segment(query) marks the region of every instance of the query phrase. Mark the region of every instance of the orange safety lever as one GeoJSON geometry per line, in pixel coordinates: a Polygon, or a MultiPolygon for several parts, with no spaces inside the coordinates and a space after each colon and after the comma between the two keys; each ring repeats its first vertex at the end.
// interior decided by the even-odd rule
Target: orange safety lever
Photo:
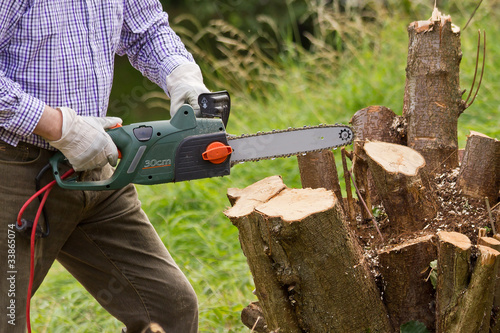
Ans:
{"type": "Polygon", "coordinates": [[[221,142],[216,141],[208,145],[205,152],[203,152],[202,157],[205,160],[210,162],[214,164],[220,164],[224,162],[227,158],[233,151],[231,147],[221,142]]]}
{"type": "MultiPolygon", "coordinates": [[[[118,123],[114,126],[109,128],[110,129],[115,129],[123,126],[121,125],[123,124],[118,123]]],[[[122,158],[122,154],[120,150],[118,150],[118,158],[120,159],[122,158]]]]}

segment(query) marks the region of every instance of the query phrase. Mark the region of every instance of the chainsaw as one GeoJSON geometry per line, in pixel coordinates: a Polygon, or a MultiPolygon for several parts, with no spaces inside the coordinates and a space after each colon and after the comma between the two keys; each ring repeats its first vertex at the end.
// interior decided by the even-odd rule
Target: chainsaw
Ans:
{"type": "Polygon", "coordinates": [[[89,190],[109,190],[121,188],[131,183],[149,185],[230,175],[230,167],[244,162],[285,157],[334,148],[350,144],[355,137],[351,128],[340,124],[330,125],[308,126],[240,136],[229,135],[226,131],[230,110],[230,96],[225,90],[220,92],[201,94],[198,100],[200,107],[201,116],[196,117],[193,108],[187,104],[182,106],[170,120],[154,121],[120,126],[107,131],[119,150],[119,162],[112,176],[106,180],[96,181],[80,181],[76,178],[62,179],[60,166],[66,162],[64,156],[58,152],[50,160],[53,174],[59,186],[66,189],[89,190]]]}

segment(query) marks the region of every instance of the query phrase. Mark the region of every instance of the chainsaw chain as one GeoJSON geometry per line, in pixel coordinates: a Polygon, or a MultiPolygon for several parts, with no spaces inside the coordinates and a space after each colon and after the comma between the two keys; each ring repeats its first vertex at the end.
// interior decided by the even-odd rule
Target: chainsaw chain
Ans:
{"type": "MultiPolygon", "coordinates": [[[[316,126],[310,126],[306,125],[302,127],[298,128],[290,127],[288,129],[280,130],[275,130],[264,132],[259,131],[253,134],[243,134],[239,136],[227,134],[228,141],[251,137],[270,135],[279,133],[297,131],[316,128],[326,128],[343,127],[350,130],[348,131],[346,130],[347,136],[345,143],[334,145],[329,147],[318,149],[314,149],[292,153],[293,154],[280,154],[266,157],[247,159],[248,160],[234,162],[231,164],[237,164],[247,162],[251,162],[256,161],[273,159],[278,158],[285,158],[298,155],[330,149],[335,149],[344,146],[349,145],[353,142],[354,138],[354,132],[350,126],[345,125],[338,123],[333,125],[327,124],[320,124],[316,126]]],[[[342,136],[342,130],[341,133],[342,136]]]]}

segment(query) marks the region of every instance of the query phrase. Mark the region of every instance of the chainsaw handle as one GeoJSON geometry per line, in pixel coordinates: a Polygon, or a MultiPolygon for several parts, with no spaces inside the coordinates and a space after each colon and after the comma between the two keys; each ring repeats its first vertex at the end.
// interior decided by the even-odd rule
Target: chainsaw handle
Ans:
{"type": "Polygon", "coordinates": [[[62,173],[59,169],[59,165],[66,163],[66,158],[61,152],[57,152],[50,160],[49,162],[52,168],[54,177],[57,183],[61,188],[75,190],[109,190],[122,188],[132,181],[134,175],[132,174],[127,175],[127,173],[122,171],[125,167],[126,163],[124,163],[132,152],[127,147],[130,142],[130,136],[126,135],[122,127],[116,127],[107,131],[119,151],[121,160],[112,176],[106,180],[94,181],[87,181],[65,180],[61,178],[62,173]]]}

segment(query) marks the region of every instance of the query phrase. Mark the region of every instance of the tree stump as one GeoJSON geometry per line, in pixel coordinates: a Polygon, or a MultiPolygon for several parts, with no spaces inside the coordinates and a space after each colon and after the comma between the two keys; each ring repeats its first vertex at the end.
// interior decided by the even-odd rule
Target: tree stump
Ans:
{"type": "MultiPolygon", "coordinates": [[[[402,144],[403,140],[401,134],[392,128],[398,117],[391,109],[383,106],[370,106],[356,112],[350,121],[356,136],[354,143],[353,172],[357,187],[369,208],[381,203],[380,199],[377,195],[371,174],[369,172],[363,147],[366,141],[379,141],[402,144]]],[[[362,206],[361,210],[363,219],[366,220],[370,218],[362,206]]]]}
{"type": "Polygon", "coordinates": [[[468,137],[464,155],[457,183],[463,194],[476,198],[483,199],[487,197],[492,205],[497,202],[500,188],[500,141],[489,137],[481,133],[471,131],[468,137]]]}
{"type": "Polygon", "coordinates": [[[332,189],[343,208],[342,194],[337,169],[333,152],[329,150],[323,150],[325,151],[314,152],[310,152],[304,155],[298,155],[297,157],[302,187],[305,188],[324,188],[331,191],[332,189]]]}
{"type": "Polygon", "coordinates": [[[486,246],[478,245],[480,255],[474,268],[470,282],[465,293],[459,300],[458,305],[451,317],[450,325],[443,332],[457,333],[468,332],[489,333],[491,312],[493,303],[495,284],[498,268],[498,258],[500,252],[486,246]]]}
{"type": "Polygon", "coordinates": [[[429,264],[437,258],[437,250],[434,235],[427,235],[404,243],[395,247],[388,249],[379,252],[379,269],[382,277],[384,289],[384,299],[393,327],[398,328],[403,324],[412,320],[417,320],[425,324],[427,328],[433,330],[435,325],[435,307],[434,305],[435,295],[433,287],[429,279],[429,264]]]}
{"type": "Polygon", "coordinates": [[[470,262],[471,249],[472,245],[468,237],[462,234],[454,232],[438,232],[438,268],[436,304],[437,320],[437,332],[447,332],[446,330],[449,325],[450,316],[458,300],[459,295],[465,290],[467,286],[470,262]]]}
{"type": "MultiPolygon", "coordinates": [[[[483,245],[494,249],[495,250],[500,252],[500,242],[498,239],[491,237],[482,237],[478,239],[478,245],[483,245]]],[[[497,272],[493,302],[493,304],[494,308],[499,309],[500,309],[500,272],[497,272]]],[[[493,330],[493,332],[500,332],[500,321],[496,326],[496,330],[493,330]]],[[[497,321],[498,323],[498,319],[497,317],[497,321]]]]}
{"type": "Polygon", "coordinates": [[[458,118],[465,108],[459,83],[459,67],[462,56],[460,38],[460,29],[452,24],[450,16],[443,16],[435,9],[431,18],[426,21],[418,21],[411,23],[408,28],[409,40],[406,74],[406,81],[403,114],[407,121],[407,134],[408,146],[420,152],[424,157],[427,164],[426,169],[432,173],[455,169],[458,165],[458,143],[457,134],[458,118]]]}
{"type": "Polygon", "coordinates": [[[364,147],[367,157],[368,164],[376,185],[377,191],[381,197],[382,201],[390,222],[390,233],[394,235],[421,230],[427,221],[435,217],[437,212],[436,202],[437,200],[428,180],[422,169],[425,165],[425,160],[417,151],[405,146],[381,142],[367,142],[364,147]]]}
{"type": "Polygon", "coordinates": [[[338,201],[331,191],[323,189],[285,189],[278,191],[267,191],[266,179],[257,185],[263,192],[276,194],[267,196],[267,200],[260,203],[255,198],[255,186],[235,191],[239,197],[233,207],[224,212],[239,230],[240,242],[254,279],[256,290],[269,330],[284,332],[334,332],[338,331],[361,332],[388,332],[392,330],[383,304],[368,266],[364,259],[362,251],[347,224],[338,201]],[[253,210],[249,210],[249,201],[255,203],[253,210]],[[252,199],[248,200],[246,193],[247,189],[252,199]]]}
{"type": "Polygon", "coordinates": [[[466,332],[489,332],[491,311],[493,303],[498,267],[498,257],[500,253],[492,248],[482,245],[477,246],[479,255],[471,276],[469,275],[471,247],[470,240],[465,235],[454,232],[439,232],[437,295],[437,332],[455,333],[466,332]]]}

